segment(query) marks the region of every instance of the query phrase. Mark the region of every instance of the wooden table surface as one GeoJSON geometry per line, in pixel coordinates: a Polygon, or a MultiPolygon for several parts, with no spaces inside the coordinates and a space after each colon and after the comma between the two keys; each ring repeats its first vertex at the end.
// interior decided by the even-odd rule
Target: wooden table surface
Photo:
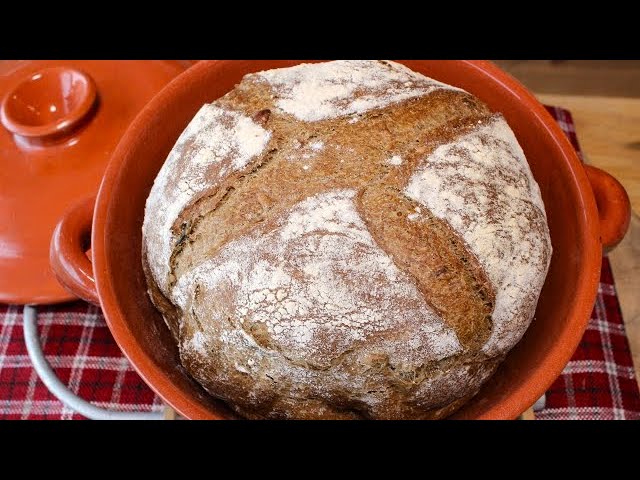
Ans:
{"type": "Polygon", "coordinates": [[[609,255],[611,261],[613,273],[634,360],[636,376],[640,382],[640,132],[640,98],[609,97],[549,94],[537,94],[538,98],[545,104],[560,106],[570,110],[575,121],[578,138],[587,162],[605,170],[615,176],[625,187],[631,200],[633,212],[631,226],[625,238],[609,255]]]}

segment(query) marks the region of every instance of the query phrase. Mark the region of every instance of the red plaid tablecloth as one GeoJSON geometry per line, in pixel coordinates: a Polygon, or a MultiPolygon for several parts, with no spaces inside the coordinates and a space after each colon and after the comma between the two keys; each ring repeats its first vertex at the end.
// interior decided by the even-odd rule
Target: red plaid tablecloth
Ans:
{"type": "MultiPolygon", "coordinates": [[[[577,350],[561,376],[555,381],[546,394],[546,408],[535,416],[542,419],[640,419],[640,395],[609,262],[606,256],[603,261],[599,290],[589,325],[577,350]]],[[[112,338],[99,308],[80,302],[70,304],[39,308],[38,324],[45,354],[59,377],[73,392],[101,407],[129,411],[157,411],[162,409],[162,402],[140,378],[122,354],[112,338]]],[[[83,418],[66,407],[49,393],[32,368],[25,347],[22,328],[22,306],[0,305],[0,419],[60,419],[83,418]]],[[[573,121],[568,111],[554,107],[547,107],[571,140],[576,149],[580,152],[573,121]]]]}

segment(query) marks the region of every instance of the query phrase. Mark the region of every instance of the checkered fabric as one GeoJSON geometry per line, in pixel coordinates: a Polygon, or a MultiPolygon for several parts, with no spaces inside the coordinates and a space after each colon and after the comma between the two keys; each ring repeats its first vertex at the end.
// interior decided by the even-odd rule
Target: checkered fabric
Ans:
{"type": "MultiPolygon", "coordinates": [[[[589,325],[581,342],[571,361],[546,394],[546,408],[535,415],[541,419],[640,419],[640,396],[609,262],[605,256],[602,266],[602,274],[597,297],[589,325]]],[[[143,382],[122,354],[112,338],[99,309],[82,301],[64,305],[39,308],[38,323],[45,354],[58,376],[73,392],[101,407],[126,411],[158,411],[162,409],[162,402],[143,382]]],[[[22,306],[0,305],[0,419],[76,419],[83,418],[66,407],[49,393],[32,368],[25,348],[22,327],[22,306]]],[[[572,118],[568,111],[554,107],[547,107],[579,152],[579,147],[572,118]]]]}
{"type": "MultiPolygon", "coordinates": [[[[124,411],[158,411],[162,409],[162,402],[141,379],[121,352],[112,337],[99,308],[83,302],[76,302],[68,304],[38,308],[38,325],[44,353],[59,378],[76,394],[100,407],[124,411]]],[[[51,394],[32,368],[24,343],[22,306],[9,306],[0,304],[0,419],[77,419],[84,418],[65,406],[51,394]]]]}
{"type": "Polygon", "coordinates": [[[633,419],[640,420],[640,396],[631,355],[613,279],[609,259],[603,258],[600,283],[595,303],[588,326],[578,348],[560,376],[546,392],[546,405],[544,410],[536,413],[537,419],[633,419]]]}

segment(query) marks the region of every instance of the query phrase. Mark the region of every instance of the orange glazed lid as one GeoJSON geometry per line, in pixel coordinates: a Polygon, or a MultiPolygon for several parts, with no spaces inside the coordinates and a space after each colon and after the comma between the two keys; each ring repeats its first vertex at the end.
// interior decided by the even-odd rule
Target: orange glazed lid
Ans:
{"type": "Polygon", "coordinates": [[[57,303],[75,299],[56,280],[49,266],[49,244],[55,226],[67,208],[82,199],[97,192],[107,163],[121,136],[142,107],[165,85],[188,66],[190,62],[172,61],[118,61],[104,60],[82,61],[15,61],[0,61],[0,302],[18,304],[34,303],[43,304],[57,303]]]}

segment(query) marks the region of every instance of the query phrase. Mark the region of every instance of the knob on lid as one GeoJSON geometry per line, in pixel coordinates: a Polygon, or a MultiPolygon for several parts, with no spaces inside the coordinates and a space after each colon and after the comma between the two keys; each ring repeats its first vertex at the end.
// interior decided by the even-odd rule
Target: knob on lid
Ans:
{"type": "Polygon", "coordinates": [[[46,68],[28,76],[4,97],[0,110],[0,119],[5,128],[14,134],[29,139],[38,139],[53,138],[71,132],[90,117],[96,100],[96,87],[90,76],[78,70],[66,67],[46,68]]]}

